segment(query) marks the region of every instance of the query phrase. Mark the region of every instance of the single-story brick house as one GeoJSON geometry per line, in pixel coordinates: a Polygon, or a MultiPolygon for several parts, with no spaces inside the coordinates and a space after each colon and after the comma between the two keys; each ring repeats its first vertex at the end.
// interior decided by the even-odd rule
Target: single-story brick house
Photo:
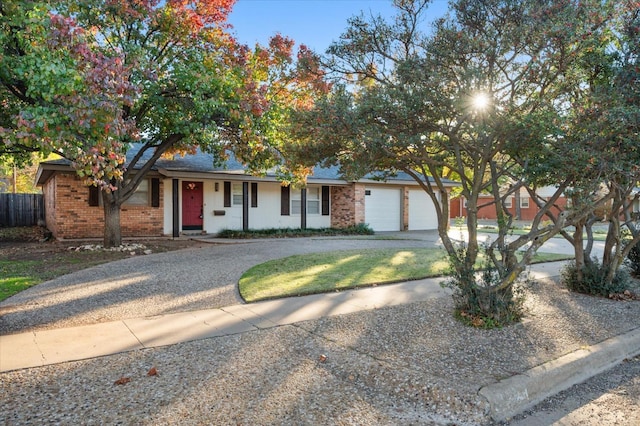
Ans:
{"type": "MultiPolygon", "coordinates": [[[[519,220],[530,221],[534,219],[539,210],[537,204],[531,199],[529,194],[525,189],[521,189],[519,202],[520,204],[520,216],[519,220]]],[[[494,197],[490,194],[481,194],[478,200],[478,206],[484,206],[478,209],[478,219],[495,220],[497,217],[495,203],[491,204],[494,197]]],[[[465,197],[460,196],[451,200],[450,205],[450,218],[467,217],[466,201],[465,197]]],[[[556,191],[555,187],[548,186],[538,189],[536,193],[539,197],[550,199],[556,191]]],[[[516,197],[512,195],[507,198],[505,207],[515,218],[516,214],[516,197]]],[[[556,202],[555,213],[559,212],[561,209],[565,209],[568,201],[563,194],[556,202]]]]}
{"type": "MultiPolygon", "coordinates": [[[[347,181],[340,178],[336,168],[316,168],[304,191],[284,186],[271,173],[260,177],[248,175],[240,164],[231,160],[223,168],[214,166],[213,155],[198,153],[193,155],[159,160],[133,197],[121,207],[121,228],[123,237],[175,236],[197,232],[215,234],[224,229],[309,228],[333,227],[338,228],[365,223],[377,231],[422,230],[437,229],[435,209],[429,197],[410,176],[402,173],[383,182],[368,178],[355,181],[347,181]]],[[[85,186],[65,159],[41,163],[35,183],[42,187],[45,203],[46,226],[57,239],[98,238],[103,236],[103,210],[97,189],[85,186]]],[[[446,184],[453,188],[458,184],[452,181],[446,184]]]]}

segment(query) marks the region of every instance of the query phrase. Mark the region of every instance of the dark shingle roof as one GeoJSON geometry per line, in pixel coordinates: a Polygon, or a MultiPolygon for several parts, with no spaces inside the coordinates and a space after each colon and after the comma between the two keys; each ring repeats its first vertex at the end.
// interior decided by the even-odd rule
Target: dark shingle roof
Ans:
{"type": "MultiPolygon", "coordinates": [[[[213,154],[202,152],[199,148],[195,154],[179,155],[175,155],[173,159],[168,159],[162,158],[158,160],[152,170],[164,170],[176,172],[193,173],[233,173],[235,174],[242,173],[246,168],[231,154],[222,167],[214,165],[215,159],[213,154]]],[[[324,167],[316,166],[313,171],[313,175],[309,177],[309,180],[329,180],[344,181],[337,166],[324,167]]],[[[413,178],[406,173],[398,171],[395,175],[387,177],[380,181],[389,183],[396,182],[414,182],[413,178]]],[[[142,145],[135,144],[127,151],[127,162],[131,161],[142,145]]],[[[70,161],[63,159],[44,162],[43,165],[71,165],[70,161]]],[[[376,173],[370,173],[363,178],[363,180],[381,180],[376,177],[376,173]]],[[[459,183],[444,178],[443,183],[450,185],[456,185],[459,183]]],[[[151,157],[151,152],[146,152],[142,159],[144,160],[151,157]]],[[[267,176],[274,177],[275,173],[267,173],[267,176]]]]}

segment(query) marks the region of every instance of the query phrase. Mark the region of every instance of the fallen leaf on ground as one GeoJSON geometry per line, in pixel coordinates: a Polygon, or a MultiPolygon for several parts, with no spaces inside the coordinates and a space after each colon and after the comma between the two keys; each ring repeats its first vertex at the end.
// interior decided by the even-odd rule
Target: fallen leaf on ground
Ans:
{"type": "Polygon", "coordinates": [[[114,384],[117,385],[123,385],[130,382],[132,380],[128,377],[121,377],[121,378],[115,381],[114,384]]]}

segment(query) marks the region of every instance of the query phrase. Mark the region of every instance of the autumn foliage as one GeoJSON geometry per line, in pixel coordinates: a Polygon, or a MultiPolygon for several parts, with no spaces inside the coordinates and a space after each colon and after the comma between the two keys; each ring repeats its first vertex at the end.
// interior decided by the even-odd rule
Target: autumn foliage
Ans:
{"type": "MultiPolygon", "coordinates": [[[[0,155],[34,151],[46,154],[54,152],[70,160],[86,184],[102,187],[105,217],[116,214],[119,207],[134,191],[158,158],[199,149],[213,153],[223,160],[230,151],[256,171],[283,164],[282,149],[288,136],[282,129],[291,109],[311,102],[313,92],[325,88],[318,75],[309,72],[308,49],[300,49],[305,68],[297,66],[293,40],[278,35],[266,46],[249,47],[236,42],[226,21],[234,0],[132,0],[126,1],[106,0],[42,2],[10,0],[0,3],[0,100],[4,107],[0,125],[0,155]],[[124,167],[128,151],[130,160],[124,167]]],[[[117,243],[120,237],[113,234],[112,242],[117,243]]]]}

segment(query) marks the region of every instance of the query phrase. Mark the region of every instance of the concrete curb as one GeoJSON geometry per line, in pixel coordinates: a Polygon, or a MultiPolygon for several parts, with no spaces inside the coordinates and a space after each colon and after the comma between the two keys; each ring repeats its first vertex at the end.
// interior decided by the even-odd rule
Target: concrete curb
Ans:
{"type": "Polygon", "coordinates": [[[490,416],[495,421],[504,421],[534,406],[545,399],[587,379],[611,368],[625,359],[640,354],[640,327],[623,334],[606,340],[598,344],[576,350],[559,358],[533,368],[523,373],[502,380],[497,383],[485,386],[478,393],[487,400],[490,406],[490,416]]]}

